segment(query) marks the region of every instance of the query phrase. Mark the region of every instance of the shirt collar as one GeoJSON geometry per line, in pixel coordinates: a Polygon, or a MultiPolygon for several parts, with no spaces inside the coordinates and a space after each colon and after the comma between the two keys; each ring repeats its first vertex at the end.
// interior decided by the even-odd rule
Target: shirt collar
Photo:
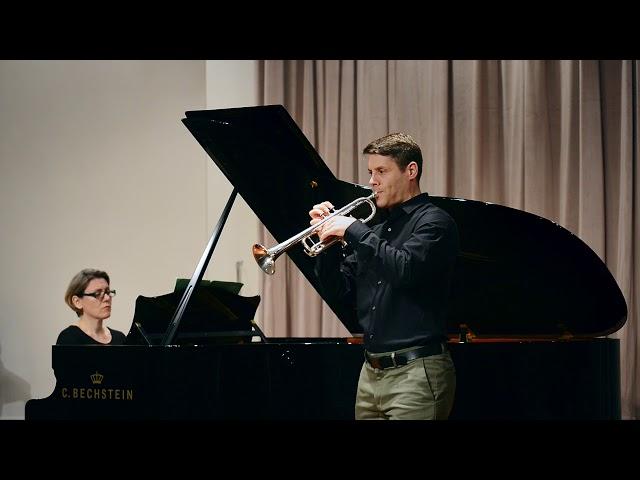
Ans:
{"type": "Polygon", "coordinates": [[[401,211],[408,215],[409,215],[415,210],[419,207],[429,202],[429,193],[425,192],[413,197],[399,205],[391,209],[390,214],[392,216],[397,216],[401,211]]]}

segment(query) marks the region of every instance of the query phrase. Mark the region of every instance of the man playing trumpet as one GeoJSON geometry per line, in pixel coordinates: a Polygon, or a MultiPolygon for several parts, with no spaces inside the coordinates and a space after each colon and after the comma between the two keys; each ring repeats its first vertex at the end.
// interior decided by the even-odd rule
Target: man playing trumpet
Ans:
{"type": "MultiPolygon", "coordinates": [[[[319,226],[320,240],[325,243],[336,238],[344,240],[353,252],[346,256],[341,248],[329,248],[318,257],[315,270],[325,294],[351,304],[356,308],[359,322],[364,332],[365,359],[359,377],[355,409],[355,419],[447,419],[452,408],[456,384],[455,369],[447,346],[446,319],[449,291],[459,245],[457,226],[448,214],[431,203],[427,193],[421,193],[419,182],[422,171],[422,156],[420,148],[410,136],[402,133],[393,133],[371,142],[363,151],[368,163],[369,182],[376,195],[376,207],[390,210],[386,221],[371,228],[352,217],[335,215],[319,226]]],[[[333,206],[328,200],[313,207],[309,214],[313,226],[330,214],[333,206]]]]}

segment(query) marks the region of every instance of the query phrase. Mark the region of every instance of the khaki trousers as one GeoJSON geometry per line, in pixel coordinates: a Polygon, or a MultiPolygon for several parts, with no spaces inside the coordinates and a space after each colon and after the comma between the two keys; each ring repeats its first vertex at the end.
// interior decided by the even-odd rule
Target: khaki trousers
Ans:
{"type": "Polygon", "coordinates": [[[355,419],[360,420],[370,419],[443,420],[447,419],[453,406],[456,384],[455,368],[449,352],[416,359],[404,366],[382,370],[373,368],[365,361],[361,369],[358,386],[355,409],[355,419]]]}

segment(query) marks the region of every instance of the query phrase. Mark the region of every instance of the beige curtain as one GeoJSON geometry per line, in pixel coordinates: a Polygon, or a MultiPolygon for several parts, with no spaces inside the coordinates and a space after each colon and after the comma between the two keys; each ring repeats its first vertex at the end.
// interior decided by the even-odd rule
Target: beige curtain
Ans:
{"type": "MultiPolygon", "coordinates": [[[[638,126],[633,122],[640,112],[635,95],[638,89],[637,63],[632,61],[262,61],[263,104],[283,104],[338,178],[363,184],[368,181],[366,167],[360,163],[360,151],[370,140],[396,130],[411,133],[421,146],[426,164],[420,186],[430,194],[488,201],[524,210],[556,221],[586,242],[605,262],[619,284],[630,308],[627,323],[615,336],[621,340],[622,397],[623,418],[640,418],[640,388],[637,381],[639,360],[638,305],[640,262],[640,212],[637,164],[638,152],[638,126]]],[[[261,276],[261,317],[268,336],[349,336],[347,331],[289,259],[282,256],[274,277],[261,276]]],[[[270,245],[275,242],[262,227],[261,238],[270,245]]]]}

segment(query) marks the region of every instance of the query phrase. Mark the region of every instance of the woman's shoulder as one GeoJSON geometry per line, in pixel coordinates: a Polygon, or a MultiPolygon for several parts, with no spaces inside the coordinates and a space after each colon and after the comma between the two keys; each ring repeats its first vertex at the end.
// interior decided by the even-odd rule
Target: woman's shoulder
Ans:
{"type": "Polygon", "coordinates": [[[111,339],[110,345],[122,345],[124,344],[126,339],[126,335],[122,332],[118,330],[113,329],[109,327],[106,327],[110,330],[112,337],[112,341],[111,339]]]}
{"type": "Polygon", "coordinates": [[[74,325],[70,325],[59,333],[58,337],[56,341],[56,345],[68,345],[87,344],[87,336],[78,326],[74,325]]]}

